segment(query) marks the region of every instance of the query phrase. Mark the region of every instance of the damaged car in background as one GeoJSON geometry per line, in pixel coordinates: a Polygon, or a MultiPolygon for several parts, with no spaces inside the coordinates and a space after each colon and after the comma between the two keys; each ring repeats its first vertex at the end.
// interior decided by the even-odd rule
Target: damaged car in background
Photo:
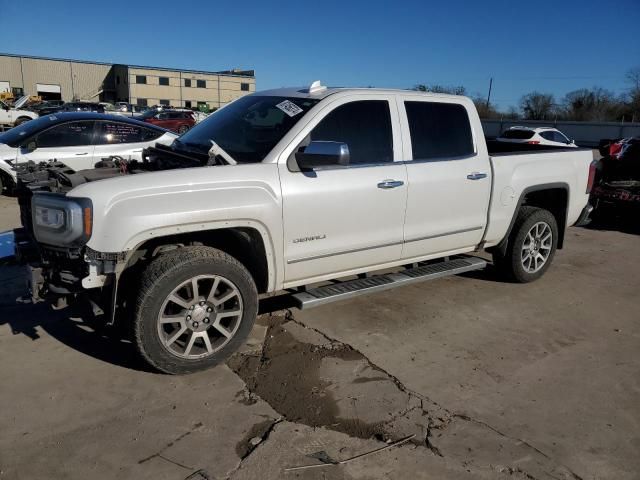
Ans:
{"type": "Polygon", "coordinates": [[[260,295],[284,290],[298,308],[309,308],[368,293],[484,268],[487,261],[471,253],[488,250],[500,274],[514,282],[531,282],[541,277],[551,264],[569,226],[584,223],[591,209],[588,203],[593,170],[591,150],[486,141],[474,103],[466,97],[396,90],[328,88],[315,81],[310,87],[280,89],[251,94],[226,105],[167,146],[148,147],[142,159],[114,158],[99,163],[95,169],[75,171],[64,165],[50,164],[21,171],[18,193],[23,227],[15,231],[17,257],[31,266],[33,298],[45,298],[61,307],[70,300],[86,300],[107,324],[119,322],[130,324],[136,349],[149,364],[165,373],[180,374],[209,368],[228,358],[244,341],[256,319],[260,295]]]}
{"type": "Polygon", "coordinates": [[[143,149],[158,144],[170,145],[178,136],[163,128],[123,117],[86,112],[77,113],[60,113],[44,116],[32,121],[20,125],[0,135],[0,192],[4,187],[11,191],[17,183],[18,166],[28,164],[54,161],[70,170],[75,171],[93,168],[96,162],[106,157],[117,155],[128,159],[141,160],[143,149]]]}
{"type": "Polygon", "coordinates": [[[622,139],[601,141],[599,150],[602,157],[598,163],[596,184],[592,193],[592,202],[596,210],[594,214],[603,219],[613,211],[623,215],[637,215],[640,211],[640,136],[622,139]]]}

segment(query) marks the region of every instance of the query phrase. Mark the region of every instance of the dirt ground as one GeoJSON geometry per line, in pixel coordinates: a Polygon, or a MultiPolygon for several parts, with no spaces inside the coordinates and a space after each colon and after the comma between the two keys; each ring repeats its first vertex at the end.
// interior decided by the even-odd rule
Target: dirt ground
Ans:
{"type": "MultiPolygon", "coordinates": [[[[372,295],[303,312],[274,309],[272,300],[263,302],[261,315],[246,346],[223,366],[190,376],[172,377],[151,372],[137,359],[128,340],[83,320],[79,311],[51,311],[46,306],[15,303],[24,290],[24,268],[9,264],[0,267],[0,478],[12,479],[282,479],[640,479],[640,235],[635,228],[612,222],[600,227],[572,228],[550,271],[539,281],[525,286],[498,282],[491,269],[372,295]],[[321,467],[288,470],[309,464],[321,467]]],[[[0,232],[18,224],[15,200],[0,196],[0,232]]]]}

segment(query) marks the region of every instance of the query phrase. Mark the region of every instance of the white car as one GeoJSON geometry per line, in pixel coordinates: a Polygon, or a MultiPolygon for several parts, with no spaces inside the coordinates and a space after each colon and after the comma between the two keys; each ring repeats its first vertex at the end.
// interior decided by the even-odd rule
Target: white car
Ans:
{"type": "Polygon", "coordinates": [[[130,159],[142,160],[142,150],[157,143],[169,145],[176,139],[177,135],[162,128],[125,117],[114,116],[90,112],[58,113],[44,116],[30,122],[22,124],[0,135],[0,191],[5,187],[11,188],[17,183],[16,165],[30,161],[37,163],[56,160],[75,171],[93,168],[100,159],[115,155],[130,159]]]}
{"type": "Polygon", "coordinates": [[[534,128],[523,126],[513,126],[502,133],[496,140],[503,142],[529,144],[568,147],[577,147],[574,140],[570,139],[560,131],[551,127],[542,127],[534,128]]]}
{"type": "Polygon", "coordinates": [[[38,114],[34,112],[17,108],[12,108],[0,100],[0,127],[11,128],[33,119],[38,118],[38,114]]]}

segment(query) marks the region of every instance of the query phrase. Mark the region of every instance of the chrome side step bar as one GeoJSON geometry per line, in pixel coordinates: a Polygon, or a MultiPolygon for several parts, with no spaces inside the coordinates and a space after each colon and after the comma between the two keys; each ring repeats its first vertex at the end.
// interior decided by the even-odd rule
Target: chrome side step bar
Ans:
{"type": "Polygon", "coordinates": [[[384,274],[336,283],[307,290],[292,295],[298,309],[306,309],[362,295],[386,290],[410,284],[444,277],[485,268],[488,263],[479,257],[464,256],[446,261],[407,269],[396,273],[384,274]]]}

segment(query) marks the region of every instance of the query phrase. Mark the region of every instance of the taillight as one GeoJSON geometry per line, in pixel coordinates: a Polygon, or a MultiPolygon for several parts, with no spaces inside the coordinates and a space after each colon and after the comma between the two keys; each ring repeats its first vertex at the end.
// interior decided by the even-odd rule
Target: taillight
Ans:
{"type": "Polygon", "coordinates": [[[586,191],[587,194],[590,194],[594,185],[595,181],[596,171],[596,162],[595,160],[590,163],[586,191]]]}
{"type": "Polygon", "coordinates": [[[541,142],[539,141],[532,140],[527,142],[529,144],[538,144],[541,142]]]}

